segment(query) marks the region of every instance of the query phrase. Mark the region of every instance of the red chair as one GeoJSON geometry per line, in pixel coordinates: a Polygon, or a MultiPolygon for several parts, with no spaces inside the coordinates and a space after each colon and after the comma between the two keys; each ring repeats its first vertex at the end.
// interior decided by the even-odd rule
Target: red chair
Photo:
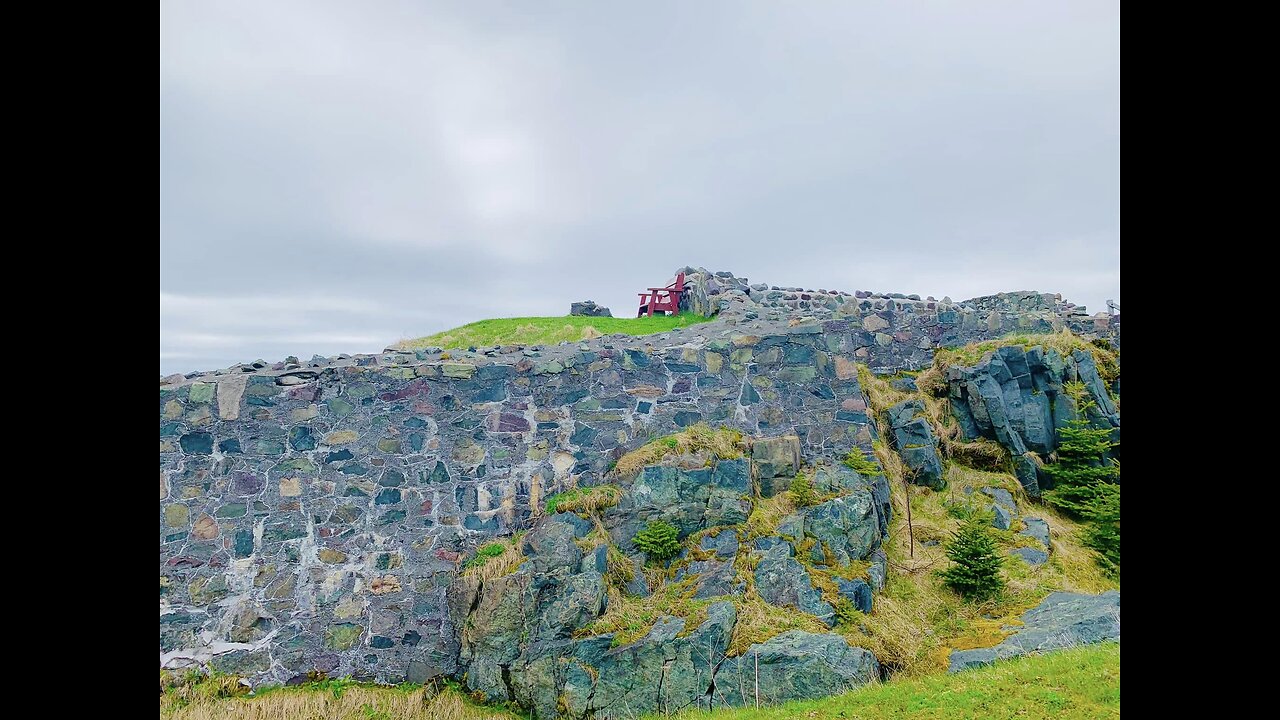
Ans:
{"type": "Polygon", "coordinates": [[[656,311],[665,311],[673,315],[678,313],[679,300],[684,290],[684,273],[680,272],[674,282],[664,287],[650,287],[646,293],[639,293],[640,305],[637,316],[653,316],[656,311]]]}

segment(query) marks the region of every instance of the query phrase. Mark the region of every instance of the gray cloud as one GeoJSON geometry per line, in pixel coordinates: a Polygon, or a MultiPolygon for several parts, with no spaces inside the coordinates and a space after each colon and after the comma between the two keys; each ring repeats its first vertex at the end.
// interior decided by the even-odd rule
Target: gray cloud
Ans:
{"type": "Polygon", "coordinates": [[[665,280],[678,265],[701,265],[776,284],[912,292],[962,298],[1016,288],[1054,291],[1096,310],[1119,293],[1119,9],[1114,2],[857,3],[835,2],[468,3],[204,2],[176,0],[161,6],[161,373],[219,367],[238,361],[363,351],[485,317],[566,313],[570,300],[592,298],[626,315],[638,289],[665,280]]]}

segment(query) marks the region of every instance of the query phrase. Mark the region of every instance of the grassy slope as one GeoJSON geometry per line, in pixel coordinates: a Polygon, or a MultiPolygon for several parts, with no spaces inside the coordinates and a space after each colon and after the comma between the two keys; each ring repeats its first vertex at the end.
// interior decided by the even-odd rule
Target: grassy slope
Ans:
{"type": "MultiPolygon", "coordinates": [[[[678,716],[687,720],[782,720],[791,718],[876,720],[892,718],[927,720],[951,720],[999,718],[1070,720],[1094,720],[1120,717],[1120,644],[1110,643],[1009,660],[973,671],[898,680],[866,687],[838,696],[811,701],[798,701],[767,708],[691,712],[678,716]]],[[[520,716],[500,710],[473,706],[453,689],[427,701],[422,689],[411,687],[348,686],[335,693],[333,682],[316,686],[268,690],[256,697],[218,698],[190,692],[188,703],[180,706],[172,693],[161,698],[161,719],[175,720],[309,720],[316,717],[343,720],[514,720],[520,716]]]]}
{"type": "Polygon", "coordinates": [[[422,338],[401,341],[394,347],[398,349],[413,350],[430,347],[459,348],[514,344],[553,344],[563,341],[577,341],[610,334],[646,335],[667,331],[708,321],[712,319],[690,313],[684,313],[677,316],[660,316],[637,318],[586,317],[582,316],[505,318],[480,321],[422,338]]]}
{"type": "Polygon", "coordinates": [[[869,720],[908,718],[915,720],[946,720],[1019,718],[1023,720],[1097,720],[1120,717],[1120,646],[1116,642],[1009,660],[977,670],[955,674],[940,674],[874,685],[838,696],[812,701],[797,701],[770,708],[690,712],[676,716],[688,720],[703,718],[718,720],[860,719],[869,720]]]}

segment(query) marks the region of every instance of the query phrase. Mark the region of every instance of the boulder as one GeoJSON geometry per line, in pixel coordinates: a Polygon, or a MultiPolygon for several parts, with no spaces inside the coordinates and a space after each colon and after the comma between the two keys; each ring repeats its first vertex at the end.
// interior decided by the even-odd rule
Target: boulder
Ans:
{"type": "Polygon", "coordinates": [[[606,307],[598,305],[593,301],[588,300],[584,301],[571,303],[571,308],[570,315],[577,316],[608,317],[612,317],[610,309],[606,307]]]}
{"type": "Polygon", "coordinates": [[[937,442],[931,427],[924,415],[924,406],[920,400],[912,399],[897,404],[891,407],[888,412],[896,448],[910,471],[912,483],[938,489],[943,489],[946,485],[940,458],[937,452],[937,442]]]}
{"type": "MultiPolygon", "coordinates": [[[[564,672],[563,700],[570,717],[611,715],[620,707],[637,716],[648,713],[671,714],[687,708],[710,707],[715,670],[728,648],[737,614],[732,603],[722,602],[707,607],[707,619],[696,629],[683,638],[686,620],[669,616],[663,616],[643,638],[631,644],[615,648],[611,647],[612,635],[586,639],[575,645],[571,659],[564,672]]],[[[550,712],[539,710],[538,717],[560,717],[553,703],[550,712]]]]}
{"type": "Polygon", "coordinates": [[[849,600],[855,608],[864,613],[871,613],[873,606],[873,595],[871,586],[864,580],[860,579],[848,580],[844,578],[836,577],[835,582],[841,596],[849,600]]]}
{"type": "Polygon", "coordinates": [[[836,498],[807,509],[804,513],[803,532],[817,541],[815,552],[823,555],[821,559],[830,564],[847,564],[851,561],[863,559],[879,546],[881,539],[881,529],[871,491],[861,490],[842,497],[836,498]]]}
{"type": "Polygon", "coordinates": [[[745,706],[755,704],[757,677],[760,703],[779,703],[791,700],[819,698],[839,693],[879,680],[880,666],[874,656],[865,649],[851,646],[841,636],[793,630],[778,635],[762,643],[752,645],[740,656],[725,660],[716,674],[715,706],[745,706]]]}
{"type": "Polygon", "coordinates": [[[799,472],[800,462],[800,444],[799,437],[794,435],[758,439],[752,444],[751,475],[759,487],[761,496],[767,498],[789,488],[791,479],[799,472]]]}
{"type": "Polygon", "coordinates": [[[806,569],[794,559],[791,545],[784,543],[775,546],[765,552],[754,572],[755,589],[762,599],[771,604],[782,607],[791,607],[815,616],[829,626],[834,625],[835,613],[831,605],[822,600],[821,593],[815,589],[806,569]]]}
{"type": "Polygon", "coordinates": [[[1039,541],[1044,548],[1046,552],[1051,551],[1050,534],[1048,525],[1046,521],[1037,517],[1028,517],[1023,519],[1026,527],[1018,534],[1034,538],[1039,541]]]}
{"type": "Polygon", "coordinates": [[[1020,558],[1030,566],[1035,567],[1043,564],[1048,561],[1048,554],[1044,551],[1033,548],[1020,547],[1009,551],[1009,555],[1020,558]]]}
{"type": "Polygon", "coordinates": [[[950,656],[949,670],[953,672],[1032,652],[1039,652],[1120,638],[1120,592],[1112,590],[1097,595],[1057,592],[1051,594],[1037,606],[1022,615],[1023,628],[992,648],[953,651],[950,656]]]}

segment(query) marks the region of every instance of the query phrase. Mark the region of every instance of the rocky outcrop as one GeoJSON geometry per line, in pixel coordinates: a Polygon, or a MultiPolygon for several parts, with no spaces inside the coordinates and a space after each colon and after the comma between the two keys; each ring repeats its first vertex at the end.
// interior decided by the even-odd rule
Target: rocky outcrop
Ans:
{"type": "MultiPolygon", "coordinates": [[[[645,468],[622,487],[617,505],[604,510],[599,524],[567,512],[542,519],[521,540],[524,562],[508,575],[485,579],[483,574],[461,576],[448,590],[452,627],[458,628],[459,668],[468,688],[489,700],[513,702],[532,709],[537,717],[590,717],[594,714],[665,712],[754,702],[757,659],[761,699],[767,701],[822,696],[878,678],[879,668],[873,655],[835,635],[790,632],[751,646],[746,654],[727,656],[737,620],[735,603],[745,601],[748,577],[737,572],[737,566],[750,567],[750,585],[763,601],[793,612],[808,613],[829,627],[835,625],[835,608],[813,582],[808,564],[838,567],[874,556],[880,548],[882,519],[875,488],[885,481],[882,476],[869,480],[848,469],[824,464],[815,471],[824,489],[839,496],[786,518],[775,534],[744,545],[739,538],[753,499],[747,459],[718,460],[706,467],[688,467],[693,458],[676,458],[645,468]],[[640,559],[630,542],[635,531],[654,518],[673,524],[683,536],[702,532],[698,543],[676,560],[672,581],[693,589],[692,600],[714,600],[695,628],[690,617],[662,616],[636,640],[620,644],[616,633],[591,634],[591,628],[609,609],[609,583],[630,594],[633,582],[612,574],[606,541],[640,559]],[[751,695],[742,695],[741,674],[746,657],[752,659],[751,695]],[[797,547],[808,548],[806,557],[796,557],[797,547]],[[600,525],[608,529],[608,540],[597,533],[600,525]]],[[[836,578],[839,596],[866,613],[874,606],[871,582],[836,578]]]]}
{"type": "Polygon", "coordinates": [[[789,631],[762,643],[752,645],[741,656],[725,660],[716,674],[716,700],[727,706],[745,706],[755,702],[757,679],[761,704],[827,696],[869,683],[879,678],[879,664],[871,653],[864,649],[851,646],[838,635],[789,631]]]}
{"type": "Polygon", "coordinates": [[[570,316],[576,316],[607,317],[612,317],[611,310],[607,307],[601,306],[590,300],[571,303],[571,307],[570,316]]]}
{"type": "Polygon", "coordinates": [[[953,651],[950,656],[949,669],[953,672],[992,663],[997,660],[1030,653],[1120,639],[1120,592],[1115,590],[1096,595],[1056,592],[1050,595],[1036,607],[1020,616],[1023,624],[1017,631],[995,647],[953,651]]]}
{"type": "Polygon", "coordinates": [[[937,450],[937,441],[930,424],[924,416],[925,408],[920,400],[914,399],[901,402],[889,408],[888,415],[896,449],[910,472],[909,480],[914,484],[927,486],[940,491],[946,486],[942,465],[937,450]]]}
{"type": "Polygon", "coordinates": [[[1095,404],[1089,418],[1096,427],[1113,428],[1113,441],[1119,442],[1120,417],[1105,384],[1099,376],[1092,353],[1078,349],[1066,356],[1051,348],[1008,345],[996,349],[973,367],[950,366],[947,377],[952,410],[966,439],[985,437],[999,442],[1014,458],[1016,475],[1029,495],[1037,497],[1048,479],[1039,470],[1040,461],[1034,455],[1046,457],[1057,448],[1057,430],[1067,425],[1079,413],[1075,402],[1063,389],[1064,383],[1078,381],[1084,384],[1095,404]]]}

